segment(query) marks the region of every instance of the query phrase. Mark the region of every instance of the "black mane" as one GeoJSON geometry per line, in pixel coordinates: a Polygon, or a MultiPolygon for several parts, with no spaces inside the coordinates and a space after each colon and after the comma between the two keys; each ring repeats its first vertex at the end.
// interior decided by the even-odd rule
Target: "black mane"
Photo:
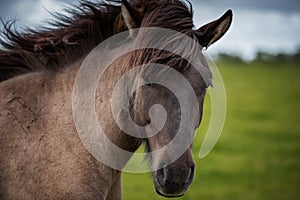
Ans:
{"type": "MultiPolygon", "coordinates": [[[[95,3],[83,0],[78,6],[66,9],[67,15],[60,15],[57,13],[51,14],[54,16],[54,20],[48,22],[52,27],[42,27],[37,30],[28,28],[25,32],[20,33],[13,28],[16,21],[4,23],[4,28],[1,34],[2,38],[0,42],[4,49],[0,49],[0,82],[25,73],[42,70],[57,70],[73,62],[89,53],[92,49],[104,40],[113,35],[127,29],[121,15],[120,0],[108,0],[95,3]]],[[[165,9],[165,16],[155,16],[152,12],[152,16],[162,21],[151,22],[147,25],[147,21],[142,23],[142,26],[155,26],[168,28],[179,31],[191,29],[193,25],[192,18],[192,7],[187,5],[179,0],[131,0],[129,4],[142,12],[142,18],[156,9],[165,9]],[[185,16],[188,20],[183,20],[185,16]],[[171,22],[166,25],[166,21],[171,22]]]]}

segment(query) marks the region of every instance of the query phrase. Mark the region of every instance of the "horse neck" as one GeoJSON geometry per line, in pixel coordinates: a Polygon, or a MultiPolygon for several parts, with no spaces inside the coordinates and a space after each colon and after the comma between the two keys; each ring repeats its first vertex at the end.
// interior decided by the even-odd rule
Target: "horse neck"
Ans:
{"type": "MultiPolygon", "coordinates": [[[[120,78],[128,69],[123,68],[117,63],[108,68],[101,77],[100,81],[98,84],[95,97],[95,110],[98,121],[103,131],[112,143],[121,148],[128,151],[133,152],[141,145],[141,140],[130,136],[122,131],[118,126],[115,121],[112,114],[110,101],[115,84],[120,78]]],[[[84,60],[81,60],[63,69],[56,73],[57,75],[56,77],[57,81],[53,81],[60,84],[66,85],[67,90],[74,90],[74,84],[81,66],[84,60]]]]}

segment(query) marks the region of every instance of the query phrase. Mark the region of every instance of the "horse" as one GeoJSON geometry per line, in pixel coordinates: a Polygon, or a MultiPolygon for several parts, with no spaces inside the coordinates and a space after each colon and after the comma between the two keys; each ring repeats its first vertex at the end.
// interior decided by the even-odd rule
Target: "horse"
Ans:
{"type": "MultiPolygon", "coordinates": [[[[139,28],[156,27],[177,31],[185,35],[201,46],[207,48],[222,37],[230,27],[232,20],[232,11],[228,10],[222,17],[197,29],[193,26],[193,9],[191,4],[178,0],[108,0],[100,2],[83,1],[77,6],[67,9],[68,15],[55,14],[54,20],[48,22],[52,25],[37,29],[28,29],[21,33],[13,29],[14,22],[5,23],[1,41],[3,47],[0,51],[0,185],[0,199],[95,199],[116,200],[122,198],[121,179],[122,169],[115,169],[100,162],[86,148],[78,135],[72,112],[72,94],[77,74],[83,61],[96,46],[110,37],[127,31],[129,39],[135,41],[140,33],[135,34],[134,30],[139,28]]],[[[165,197],[178,197],[185,194],[194,178],[195,166],[192,155],[192,144],[177,160],[165,165],[171,154],[151,154],[162,147],[174,138],[180,122],[180,105],[173,92],[157,84],[147,83],[137,89],[130,98],[130,114],[135,123],[146,127],[152,120],[148,113],[152,105],[159,104],[164,107],[168,115],[164,127],[155,135],[139,138],[127,134],[117,125],[112,114],[110,102],[113,88],[122,75],[138,65],[154,62],[170,66],[189,81],[196,95],[199,106],[197,119],[186,125],[186,136],[193,138],[194,131],[200,125],[204,98],[209,85],[198,71],[183,59],[167,51],[148,49],[140,49],[126,54],[112,63],[102,76],[95,97],[95,109],[98,120],[110,141],[126,151],[135,152],[143,143],[150,154],[153,181],[157,193],[165,197]]],[[[172,41],[162,41],[149,34],[148,42],[154,41],[165,42],[172,45],[172,41]]],[[[195,51],[195,45],[186,51],[191,52],[195,51]]],[[[208,64],[202,60],[204,66],[209,69],[208,64]]],[[[176,143],[175,147],[180,148],[181,143],[176,143]]],[[[124,165],[131,158],[125,158],[124,165]]],[[[110,48],[122,48],[116,45],[110,48]]],[[[110,160],[118,160],[116,156],[110,160]]],[[[133,79],[141,79],[137,76],[133,79]]]]}

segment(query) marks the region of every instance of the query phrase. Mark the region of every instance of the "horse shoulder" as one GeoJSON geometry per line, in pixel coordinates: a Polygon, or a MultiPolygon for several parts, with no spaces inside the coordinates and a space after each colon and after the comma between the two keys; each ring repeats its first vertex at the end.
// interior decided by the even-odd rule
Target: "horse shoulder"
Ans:
{"type": "Polygon", "coordinates": [[[25,75],[0,83],[0,156],[1,160],[0,169],[0,196],[2,195],[4,199],[8,198],[15,199],[34,199],[38,198],[47,199],[76,199],[80,198],[89,199],[104,199],[107,194],[114,183],[116,178],[116,172],[100,163],[92,157],[82,144],[79,138],[75,128],[72,115],[71,100],[71,95],[72,91],[66,83],[56,82],[56,77],[48,77],[51,74],[40,72],[25,75]]]}

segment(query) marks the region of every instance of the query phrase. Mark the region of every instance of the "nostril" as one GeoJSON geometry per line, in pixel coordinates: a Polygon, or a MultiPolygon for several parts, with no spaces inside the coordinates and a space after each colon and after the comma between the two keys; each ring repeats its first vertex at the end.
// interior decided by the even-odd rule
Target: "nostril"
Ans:
{"type": "Polygon", "coordinates": [[[165,185],[166,179],[166,173],[165,168],[162,168],[158,170],[157,173],[157,179],[160,185],[163,186],[165,185]]]}
{"type": "Polygon", "coordinates": [[[189,184],[193,181],[194,175],[195,166],[194,165],[192,166],[191,167],[189,171],[188,178],[186,182],[186,184],[189,184]]]}

